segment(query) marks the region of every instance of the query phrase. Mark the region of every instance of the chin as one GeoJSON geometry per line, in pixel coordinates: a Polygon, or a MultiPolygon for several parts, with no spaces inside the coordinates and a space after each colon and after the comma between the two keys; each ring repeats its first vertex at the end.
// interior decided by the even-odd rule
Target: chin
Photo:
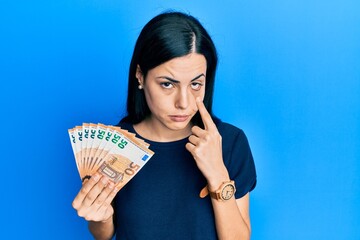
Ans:
{"type": "Polygon", "coordinates": [[[190,122],[191,121],[186,121],[188,122],[172,122],[165,125],[170,129],[174,131],[178,131],[186,129],[189,126],[190,122]]]}

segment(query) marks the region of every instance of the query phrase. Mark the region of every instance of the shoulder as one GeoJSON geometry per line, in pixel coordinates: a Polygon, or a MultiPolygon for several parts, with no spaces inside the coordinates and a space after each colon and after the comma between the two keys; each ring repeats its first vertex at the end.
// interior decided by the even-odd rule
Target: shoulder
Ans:
{"type": "Polygon", "coordinates": [[[119,128],[125,129],[129,131],[133,130],[132,129],[132,124],[130,122],[124,121],[123,120],[119,122],[116,126],[121,127],[119,128]]]}
{"type": "Polygon", "coordinates": [[[219,133],[220,134],[222,138],[222,142],[223,152],[226,153],[230,153],[234,156],[235,155],[237,155],[237,153],[241,154],[245,154],[251,151],[247,136],[246,135],[242,129],[229,123],[224,122],[217,118],[214,118],[214,122],[218,129],[219,133]]]}
{"type": "Polygon", "coordinates": [[[224,140],[233,140],[231,141],[238,140],[245,140],[246,138],[246,136],[243,130],[229,123],[223,122],[221,119],[214,117],[213,120],[219,132],[223,139],[224,140]]]}

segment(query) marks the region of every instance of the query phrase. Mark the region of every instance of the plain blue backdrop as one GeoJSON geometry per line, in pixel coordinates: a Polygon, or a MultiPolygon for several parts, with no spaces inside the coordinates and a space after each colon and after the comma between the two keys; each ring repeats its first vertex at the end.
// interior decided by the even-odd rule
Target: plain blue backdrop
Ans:
{"type": "Polygon", "coordinates": [[[251,195],[252,240],[338,239],[355,240],[360,238],[360,2],[356,0],[324,0],[302,1],[298,0],[250,1],[177,1],[173,0],[143,1],[84,0],[40,1],[15,1],[5,0],[0,3],[0,54],[1,160],[1,239],[90,239],[86,222],[77,216],[70,204],[81,186],[66,129],[85,122],[115,124],[124,115],[128,66],[136,38],[144,24],[157,14],[170,8],[187,12],[197,17],[209,31],[218,49],[220,59],[216,82],[214,111],[220,118],[243,129],[247,134],[257,166],[258,185],[251,195]]]}

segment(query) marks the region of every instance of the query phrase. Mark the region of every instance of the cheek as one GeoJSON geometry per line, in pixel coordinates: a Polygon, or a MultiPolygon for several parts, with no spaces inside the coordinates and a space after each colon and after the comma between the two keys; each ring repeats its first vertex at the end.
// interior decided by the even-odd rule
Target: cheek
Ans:
{"type": "Polygon", "coordinates": [[[198,91],[193,91],[192,95],[194,96],[194,99],[198,98],[196,97],[201,97],[199,98],[203,99],[205,95],[205,90],[202,89],[198,91]]]}
{"type": "Polygon", "coordinates": [[[196,98],[199,97],[203,102],[205,94],[205,90],[201,90],[199,91],[192,91],[192,95],[190,105],[194,112],[197,112],[198,108],[196,102],[196,98]]]}
{"type": "Polygon", "coordinates": [[[200,89],[202,90],[197,91],[193,91],[192,95],[194,96],[194,99],[197,99],[195,98],[200,97],[202,101],[204,99],[205,93],[205,88],[200,89]]]}
{"type": "Polygon", "coordinates": [[[145,97],[149,108],[152,113],[160,114],[168,109],[169,109],[171,101],[170,102],[169,96],[167,96],[163,95],[156,91],[152,91],[148,92],[145,92],[145,97]]]}

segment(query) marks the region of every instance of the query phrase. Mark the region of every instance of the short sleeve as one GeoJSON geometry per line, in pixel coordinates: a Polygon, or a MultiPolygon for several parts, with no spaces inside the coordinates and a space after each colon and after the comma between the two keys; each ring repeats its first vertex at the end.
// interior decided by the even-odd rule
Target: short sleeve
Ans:
{"type": "Polygon", "coordinates": [[[225,131],[228,136],[223,136],[223,148],[224,162],[228,170],[230,177],[230,179],[235,181],[236,191],[235,196],[236,200],[242,197],[255,188],[257,180],[256,171],[254,161],[251,150],[249,145],[248,140],[244,132],[240,129],[233,127],[232,131],[225,131]]]}

